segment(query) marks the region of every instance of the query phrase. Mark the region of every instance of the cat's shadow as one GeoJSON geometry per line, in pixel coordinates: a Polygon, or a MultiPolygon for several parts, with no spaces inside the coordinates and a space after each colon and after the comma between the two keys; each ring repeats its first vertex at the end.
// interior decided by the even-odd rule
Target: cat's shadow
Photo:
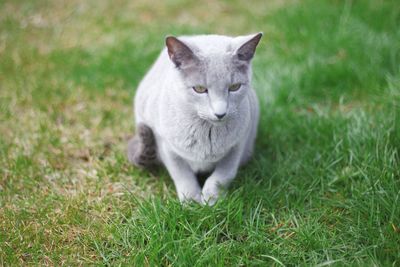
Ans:
{"type": "MultiPolygon", "coordinates": [[[[150,176],[161,177],[169,177],[168,171],[166,170],[164,166],[160,165],[154,165],[149,168],[145,169],[152,175],[150,176]]],[[[198,181],[201,188],[203,187],[208,177],[210,176],[212,172],[199,172],[201,173],[196,173],[196,175],[197,181],[198,181]]],[[[173,183],[172,179],[164,179],[169,183],[173,183]]]]}
{"type": "Polygon", "coordinates": [[[211,172],[199,172],[201,173],[196,173],[196,176],[198,181],[201,188],[205,185],[204,184],[209,176],[211,175],[211,172]]]}

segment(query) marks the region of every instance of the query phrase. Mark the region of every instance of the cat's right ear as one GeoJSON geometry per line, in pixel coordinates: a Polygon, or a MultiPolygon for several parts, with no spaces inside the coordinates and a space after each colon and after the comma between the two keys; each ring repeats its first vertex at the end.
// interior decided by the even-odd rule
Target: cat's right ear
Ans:
{"type": "Polygon", "coordinates": [[[167,36],[165,40],[166,46],[167,46],[168,54],[171,60],[175,65],[176,67],[180,68],[184,68],[191,65],[196,62],[197,59],[192,50],[185,44],[174,36],[167,36]]]}
{"type": "Polygon", "coordinates": [[[236,54],[237,58],[240,60],[248,62],[252,59],[255,53],[256,48],[263,34],[261,32],[254,35],[240,37],[238,38],[244,39],[246,40],[244,44],[243,44],[237,49],[236,54]]]}

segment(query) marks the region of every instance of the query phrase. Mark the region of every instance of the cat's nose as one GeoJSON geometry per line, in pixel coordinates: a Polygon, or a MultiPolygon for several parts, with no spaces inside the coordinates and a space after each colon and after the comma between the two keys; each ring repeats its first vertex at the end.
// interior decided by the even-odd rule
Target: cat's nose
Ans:
{"type": "Polygon", "coordinates": [[[219,114],[215,113],[215,115],[218,119],[222,119],[226,114],[226,113],[219,114]]]}
{"type": "MultiPolygon", "coordinates": [[[[220,120],[226,115],[227,111],[228,105],[227,101],[219,99],[215,99],[217,100],[211,101],[211,106],[212,112],[215,116],[217,118],[220,120]]],[[[212,93],[211,91],[210,89],[210,93],[212,93]]]]}

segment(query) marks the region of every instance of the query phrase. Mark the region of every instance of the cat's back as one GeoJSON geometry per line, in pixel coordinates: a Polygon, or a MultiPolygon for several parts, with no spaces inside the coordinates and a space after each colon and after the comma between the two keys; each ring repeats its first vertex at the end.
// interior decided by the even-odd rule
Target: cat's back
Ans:
{"type": "Polygon", "coordinates": [[[166,49],[163,49],[158,57],[144,77],[140,83],[136,91],[134,101],[134,106],[136,122],[137,123],[150,120],[149,119],[155,111],[160,94],[160,88],[164,87],[167,80],[170,75],[168,74],[171,70],[169,69],[171,68],[168,56],[166,49]]]}

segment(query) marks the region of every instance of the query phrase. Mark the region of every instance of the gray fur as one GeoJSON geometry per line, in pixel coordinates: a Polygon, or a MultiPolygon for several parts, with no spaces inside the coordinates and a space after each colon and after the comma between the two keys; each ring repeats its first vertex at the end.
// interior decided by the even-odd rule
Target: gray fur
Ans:
{"type": "Polygon", "coordinates": [[[128,143],[128,160],[133,164],[139,167],[143,168],[150,167],[157,163],[156,145],[154,136],[152,131],[149,127],[142,123],[136,126],[137,133],[128,143]]]}
{"type": "Polygon", "coordinates": [[[179,198],[182,202],[192,200],[203,203],[213,204],[221,194],[221,189],[226,188],[236,176],[238,167],[248,161],[251,157],[257,130],[259,114],[258,101],[255,92],[251,87],[251,61],[262,34],[233,37],[214,35],[206,35],[186,37],[166,37],[166,47],[140,84],[136,94],[134,103],[136,126],[139,133],[129,144],[128,149],[129,160],[136,165],[142,166],[145,151],[155,151],[157,158],[167,169],[175,184],[179,198]],[[146,144],[141,130],[145,126],[153,132],[155,142],[146,144]],[[202,189],[198,183],[195,173],[211,172],[202,189]],[[191,87],[201,85],[208,88],[208,93],[198,94],[191,87]],[[228,90],[229,86],[236,83],[242,83],[241,88],[233,93],[228,90]],[[226,113],[220,121],[216,115],[226,113]]]}

